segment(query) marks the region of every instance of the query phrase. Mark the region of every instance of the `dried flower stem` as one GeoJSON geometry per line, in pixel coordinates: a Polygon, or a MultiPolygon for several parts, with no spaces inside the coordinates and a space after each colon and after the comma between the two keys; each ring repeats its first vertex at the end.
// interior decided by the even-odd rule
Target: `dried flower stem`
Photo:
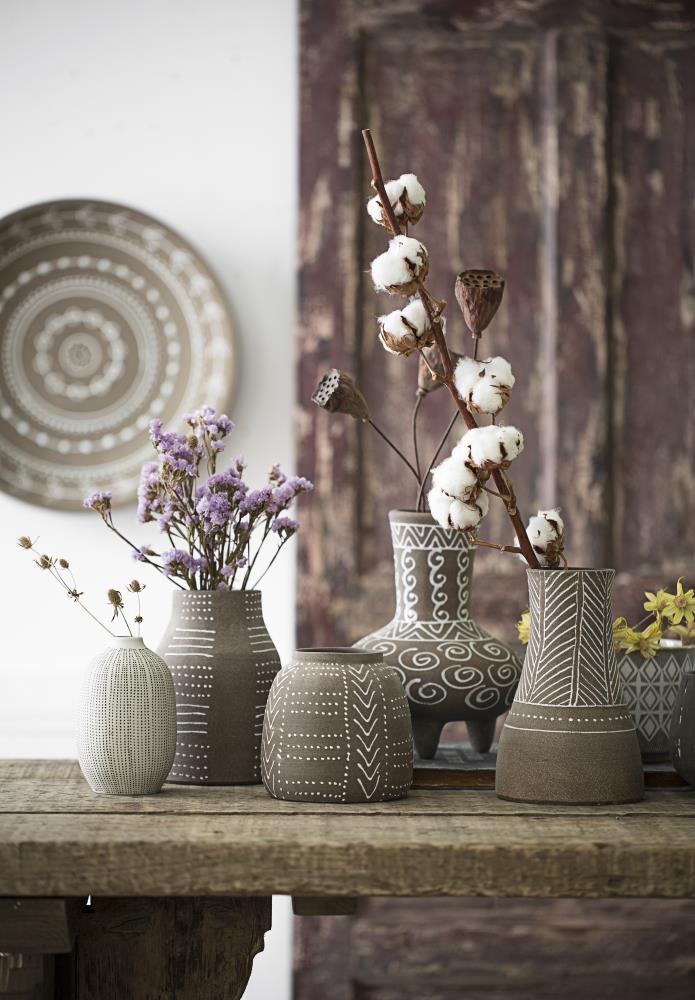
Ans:
{"type": "Polygon", "coordinates": [[[413,465],[399,448],[395,444],[378,426],[371,418],[366,421],[376,432],[403,461],[415,477],[419,485],[420,482],[420,476],[413,465]]]}
{"type": "Polygon", "coordinates": [[[420,510],[423,506],[424,494],[429,477],[434,466],[459,415],[457,410],[453,415],[445,431],[440,440],[436,450],[422,479],[419,492],[416,506],[416,510],[420,510]]]}
{"type": "Polygon", "coordinates": [[[490,548],[508,553],[523,554],[522,550],[519,546],[503,545],[483,540],[470,533],[468,535],[470,543],[474,545],[490,548]]]}
{"type": "MultiPolygon", "coordinates": [[[[140,552],[139,548],[116,528],[109,513],[108,518],[102,518],[107,527],[111,530],[135,552],[140,552]]],[[[164,575],[160,566],[145,556],[142,556],[139,560],[152,566],[162,575],[164,575]]],[[[180,589],[187,589],[172,578],[171,582],[180,589]]]]}
{"type": "MultiPolygon", "coordinates": [[[[478,426],[476,421],[457,392],[454,381],[454,374],[452,362],[441,325],[440,314],[432,307],[433,298],[421,282],[419,282],[418,295],[427,313],[444,370],[444,382],[467,426],[472,429],[478,426]]],[[[521,552],[531,568],[539,568],[540,564],[527,535],[508,481],[506,481],[499,470],[495,469],[491,474],[500,494],[507,488],[511,495],[509,500],[505,505],[519,542],[521,552]]],[[[379,161],[369,129],[363,129],[362,133],[370,163],[374,185],[394,236],[400,235],[401,229],[391,203],[386,193],[379,161]]]]}
{"type": "Polygon", "coordinates": [[[417,420],[423,396],[416,396],[416,400],[412,412],[411,424],[412,440],[416,471],[418,479],[421,484],[421,470],[418,443],[417,430],[417,420]]]}

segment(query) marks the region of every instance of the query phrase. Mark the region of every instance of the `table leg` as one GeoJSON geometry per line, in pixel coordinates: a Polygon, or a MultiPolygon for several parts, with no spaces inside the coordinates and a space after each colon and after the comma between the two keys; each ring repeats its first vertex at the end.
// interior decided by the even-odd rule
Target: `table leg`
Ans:
{"type": "Polygon", "coordinates": [[[95,897],[92,912],[83,912],[78,925],[76,946],[73,953],[71,975],[61,974],[62,986],[56,989],[57,1000],[68,1000],[71,989],[82,1000],[202,1000],[239,1000],[243,995],[251,973],[253,958],[263,947],[264,935],[271,925],[271,897],[169,898],[107,898],[95,897]]]}

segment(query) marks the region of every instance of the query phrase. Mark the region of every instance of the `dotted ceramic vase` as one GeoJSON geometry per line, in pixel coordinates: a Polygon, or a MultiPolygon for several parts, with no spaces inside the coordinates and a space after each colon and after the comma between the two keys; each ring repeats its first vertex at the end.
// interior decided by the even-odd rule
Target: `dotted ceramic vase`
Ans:
{"type": "Polygon", "coordinates": [[[623,695],[613,646],[611,599],[614,570],[603,569],[554,570],[527,570],[531,619],[530,635],[522,674],[513,704],[502,730],[497,762],[496,787],[499,797],[520,801],[577,804],[617,803],[639,801],[643,796],[643,777],[641,757],[634,721],[623,695]]]}
{"type": "Polygon", "coordinates": [[[149,795],[160,791],[173,763],[176,741],[175,697],[171,676],[165,662],[144,644],[142,638],[118,637],[89,666],[82,689],[78,730],[78,757],[83,774],[94,792],[111,795],[149,795]]]}
{"type": "Polygon", "coordinates": [[[260,752],[264,710],[273,679],[280,668],[280,661],[263,619],[261,592],[252,591],[176,591],[173,595],[172,615],[159,650],[172,672],[176,696],[177,740],[175,761],[168,780],[175,783],[224,785],[261,783],[260,752]]]}
{"type": "Polygon", "coordinates": [[[292,663],[281,671],[274,680],[266,709],[263,735],[262,766],[263,781],[269,793],[277,799],[338,803],[375,802],[405,798],[413,780],[412,733],[408,704],[397,673],[384,664],[381,654],[351,649],[297,650],[292,663]]]}
{"type": "Polygon", "coordinates": [[[617,660],[619,672],[626,700],[634,719],[643,760],[647,762],[663,762],[669,760],[669,730],[682,678],[686,672],[695,670],[695,647],[661,648],[652,658],[645,660],[639,653],[619,654],[617,660]]]}
{"type": "Polygon", "coordinates": [[[509,709],[521,672],[521,664],[509,647],[485,631],[470,617],[470,603],[474,551],[463,532],[440,527],[428,513],[393,511],[389,513],[395,566],[396,612],[391,622],[357,642],[355,646],[383,653],[385,662],[398,672],[409,700],[416,749],[423,759],[435,756],[443,726],[449,721],[465,721],[472,746],[480,752],[488,751],[493,741],[497,717],[509,709]]]}

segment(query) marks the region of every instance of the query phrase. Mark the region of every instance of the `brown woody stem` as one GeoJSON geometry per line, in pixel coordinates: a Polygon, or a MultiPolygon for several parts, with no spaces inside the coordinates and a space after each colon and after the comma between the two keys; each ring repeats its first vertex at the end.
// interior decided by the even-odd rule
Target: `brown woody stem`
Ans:
{"type": "Polygon", "coordinates": [[[469,535],[469,540],[471,544],[479,546],[491,548],[496,550],[510,553],[523,554],[522,549],[518,546],[506,545],[502,545],[477,538],[476,536],[469,535]]]}
{"type": "MultiPolygon", "coordinates": [[[[432,307],[432,297],[421,282],[417,291],[429,319],[440,355],[444,372],[444,382],[452,397],[468,428],[473,429],[478,426],[476,421],[455,389],[453,366],[441,325],[440,317],[432,307]]],[[[394,211],[386,194],[383,178],[378,158],[369,129],[363,129],[362,133],[370,163],[374,185],[381,201],[382,207],[394,235],[399,235],[401,231],[394,211]]],[[[539,562],[526,533],[522,519],[514,503],[510,502],[505,505],[516,534],[522,554],[531,568],[540,568],[539,562]]],[[[500,470],[492,470],[492,477],[500,493],[504,492],[506,483],[500,470]]]]}

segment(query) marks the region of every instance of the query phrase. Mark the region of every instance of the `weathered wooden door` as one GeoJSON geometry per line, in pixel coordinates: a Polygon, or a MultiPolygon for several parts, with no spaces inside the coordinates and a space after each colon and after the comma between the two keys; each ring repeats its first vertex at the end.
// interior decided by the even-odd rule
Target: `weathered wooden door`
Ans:
{"type": "MultiPolygon", "coordinates": [[[[507,277],[505,299],[482,348],[510,359],[518,381],[505,417],[524,431],[527,448],[512,470],[521,511],[560,504],[566,523],[571,564],[617,567],[616,611],[628,613],[637,605],[642,584],[663,585],[695,569],[695,2],[646,0],[495,0],[303,0],[301,46],[301,317],[299,337],[299,454],[301,471],[315,480],[316,490],[304,508],[300,563],[300,639],[303,644],[345,644],[388,620],[393,610],[391,557],[386,518],[389,508],[413,506],[414,494],[403,468],[366,425],[318,410],[309,399],[321,373],[333,365],[355,374],[376,419],[402,446],[409,447],[409,411],[414,400],[415,362],[386,355],[376,338],[375,316],[396,306],[373,293],[367,264],[385,245],[385,235],[365,215],[370,179],[359,130],[371,127],[387,177],[413,170],[427,188],[427,209],[416,233],[429,250],[431,290],[448,301],[448,338],[455,351],[467,350],[463,322],[453,296],[453,278],[463,267],[492,266],[507,277]]],[[[477,557],[474,602],[481,621],[499,635],[509,635],[526,602],[523,566],[513,557],[483,551],[477,557]]],[[[422,406],[428,453],[453,412],[445,392],[436,392],[422,406]]],[[[357,987],[346,970],[342,994],[336,985],[330,997],[460,996],[458,992],[427,993],[357,987]]],[[[509,528],[499,504],[485,521],[485,537],[508,542],[509,528]]],[[[321,995],[304,986],[309,961],[299,963],[298,1000],[321,995]]],[[[300,922],[300,950],[306,956],[308,924],[300,922]]],[[[309,931],[329,935],[329,923],[309,931]]]]}

